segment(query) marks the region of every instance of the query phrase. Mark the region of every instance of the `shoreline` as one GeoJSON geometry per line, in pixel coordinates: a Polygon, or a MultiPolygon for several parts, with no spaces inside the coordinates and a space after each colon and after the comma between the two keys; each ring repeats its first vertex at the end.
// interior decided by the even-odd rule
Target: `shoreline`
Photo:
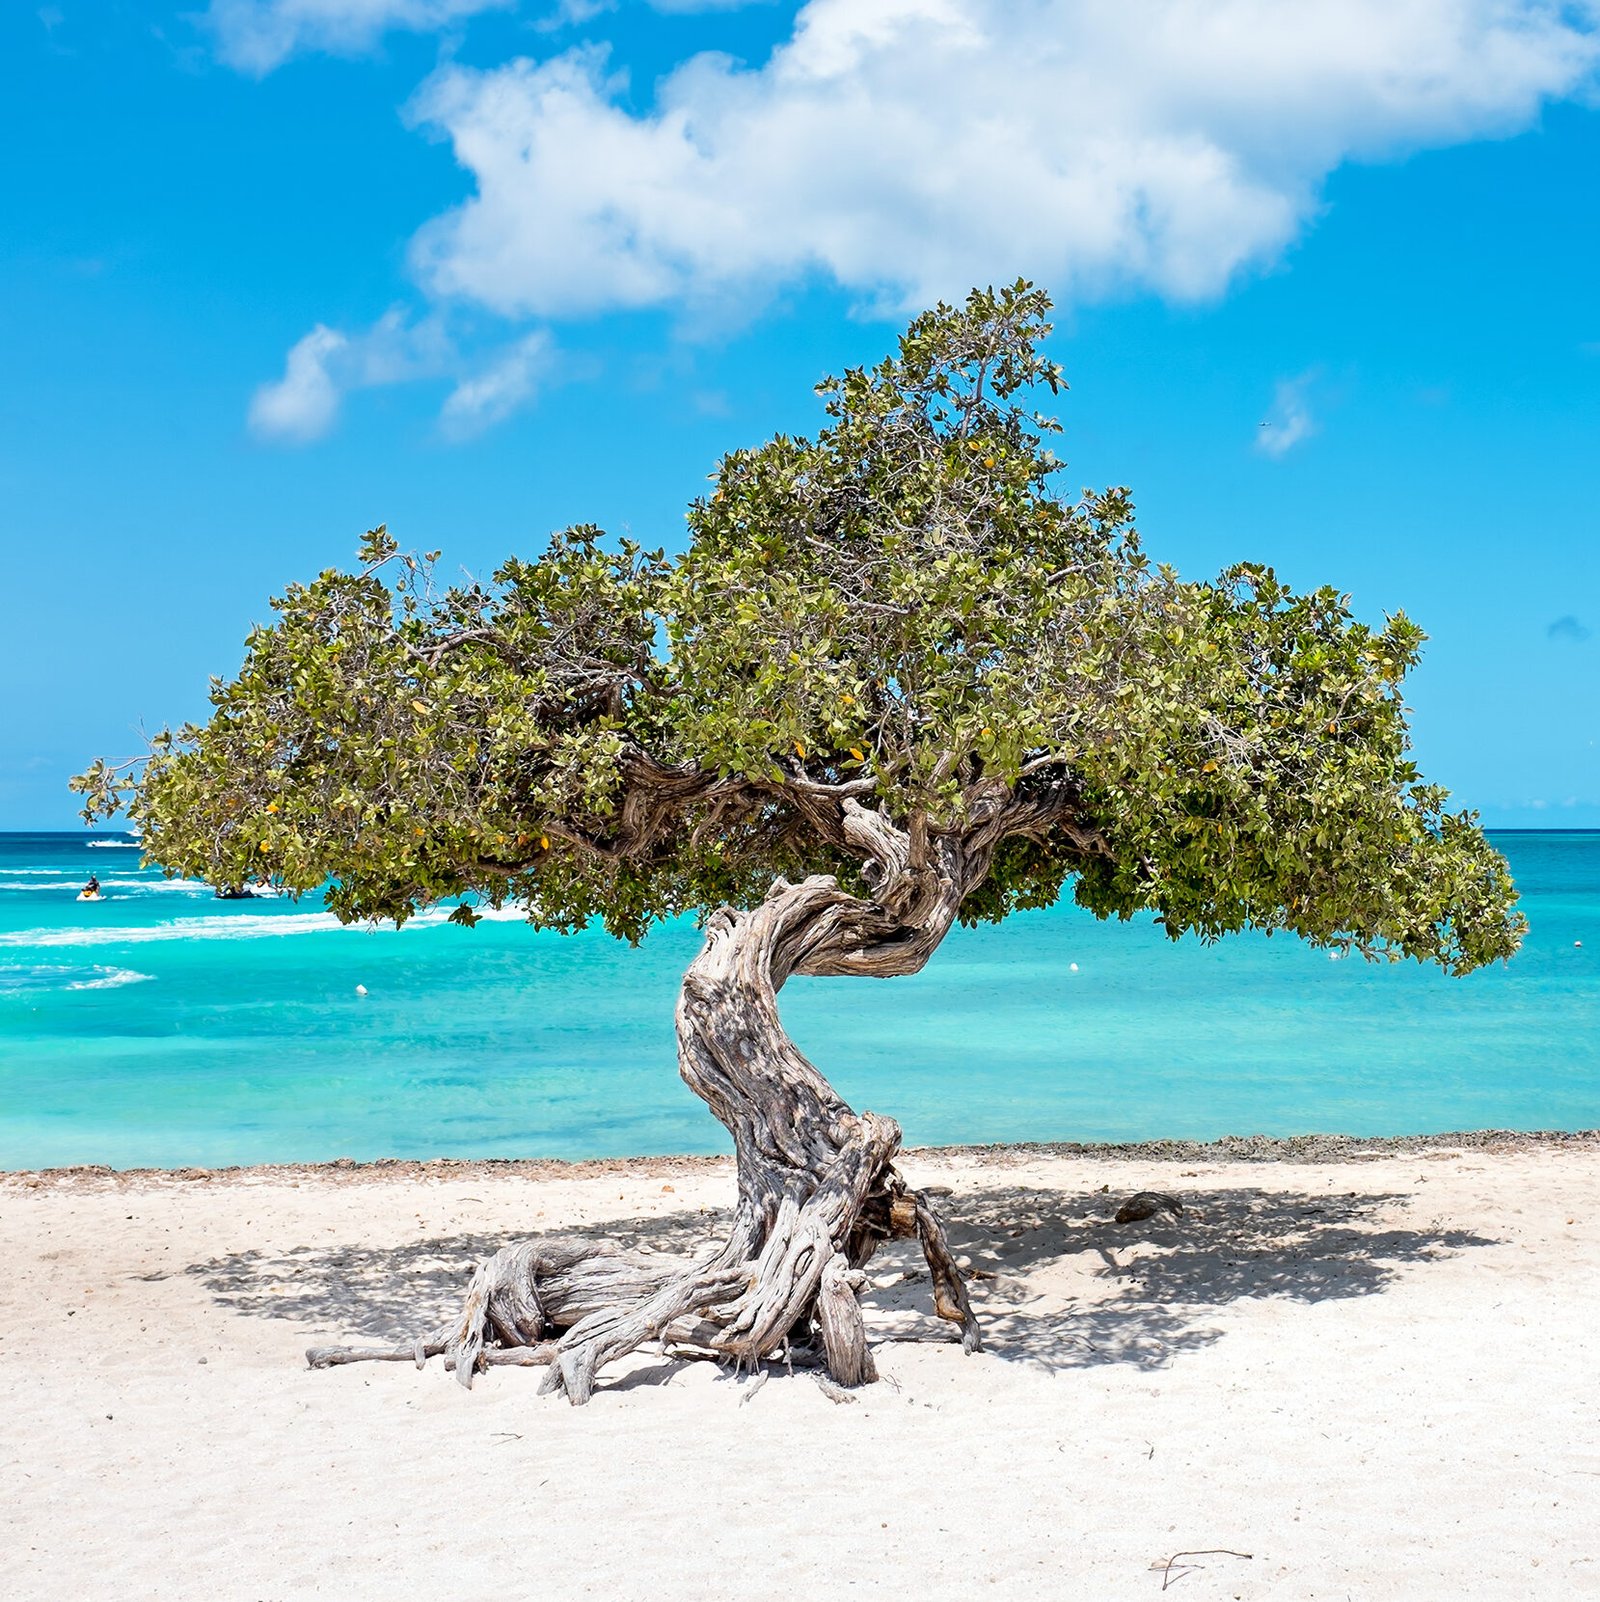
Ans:
{"type": "MultiPolygon", "coordinates": [[[[1365,1137],[1333,1134],[1225,1136],[1213,1141],[1163,1139],[1141,1142],[1018,1142],[902,1148],[901,1157],[926,1160],[975,1159],[1000,1167],[1042,1159],[1079,1158],[1088,1160],[1243,1165],[1355,1163],[1445,1151],[1496,1156],[1538,1151],[1600,1151],[1599,1128],[1572,1131],[1491,1129],[1416,1135],[1365,1137]]],[[[306,1178],[337,1182],[482,1176],[580,1180],[614,1175],[646,1178],[718,1173],[732,1168],[732,1154],[655,1154],[638,1156],[576,1159],[544,1158],[337,1158],[325,1161],[206,1166],[113,1168],[108,1165],[82,1164],[31,1170],[0,1169],[0,1187],[34,1188],[43,1184],[99,1182],[115,1187],[170,1181],[227,1183],[306,1178]]]]}

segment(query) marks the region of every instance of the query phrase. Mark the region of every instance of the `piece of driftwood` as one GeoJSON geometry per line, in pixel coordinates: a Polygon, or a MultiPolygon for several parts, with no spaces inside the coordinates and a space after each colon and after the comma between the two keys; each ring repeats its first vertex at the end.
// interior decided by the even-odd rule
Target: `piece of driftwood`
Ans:
{"type": "Polygon", "coordinates": [[[1158,1560],[1151,1565],[1152,1571],[1163,1575],[1161,1591],[1166,1592],[1170,1586],[1187,1573],[1205,1566],[1196,1564],[1183,1564],[1179,1561],[1185,1558],[1212,1555],[1223,1555],[1245,1560],[1253,1560],[1253,1554],[1227,1549],[1197,1549],[1179,1552],[1164,1560],[1158,1560]]]}
{"type": "Polygon", "coordinates": [[[829,876],[776,882],[762,904],[749,910],[720,909],[707,922],[705,944],[686,972],[677,1009],[680,1072],[734,1137],[738,1194],[728,1237],[701,1257],[678,1263],[604,1242],[538,1238],[507,1246],[477,1267],[457,1318],[397,1355],[384,1349],[317,1348],[307,1356],[313,1366],[442,1354],[463,1386],[506,1351],[531,1350],[548,1369],[540,1390],[561,1392],[576,1405],[588,1400],[600,1369],[652,1341],[674,1355],[715,1355],[750,1370],[794,1344],[820,1349],[830,1384],[846,1390],[877,1377],[859,1302],[863,1268],[884,1240],[917,1239],[928,1262],[937,1316],[959,1326],[965,1351],[978,1352],[982,1342],[960,1270],[929,1192],[913,1192],[894,1167],[902,1134],[893,1119],[852,1110],[790,1040],[777,1013],[777,993],[791,975],[887,977],[918,971],[951,926],[966,890],[986,873],[995,842],[1016,820],[995,821],[991,840],[979,819],[961,835],[917,840],[882,816],[846,798],[836,812],[843,834],[865,860],[871,899],[850,893],[829,876]]]}
{"type": "MultiPolygon", "coordinates": [[[[414,1348],[369,1348],[326,1347],[309,1349],[306,1354],[309,1367],[319,1369],[369,1361],[392,1362],[410,1362],[414,1360],[414,1348]]],[[[546,1342],[538,1346],[518,1348],[492,1348],[479,1354],[477,1361],[483,1366],[548,1366],[554,1359],[554,1346],[546,1342]]],[[[445,1368],[454,1369],[457,1359],[445,1353],[445,1368]]],[[[441,1355],[443,1346],[434,1346],[428,1352],[428,1356],[441,1355]]]]}
{"type": "Polygon", "coordinates": [[[851,1404],[857,1399],[851,1392],[825,1374],[819,1372],[813,1376],[818,1387],[829,1400],[837,1404],[851,1404]]]}

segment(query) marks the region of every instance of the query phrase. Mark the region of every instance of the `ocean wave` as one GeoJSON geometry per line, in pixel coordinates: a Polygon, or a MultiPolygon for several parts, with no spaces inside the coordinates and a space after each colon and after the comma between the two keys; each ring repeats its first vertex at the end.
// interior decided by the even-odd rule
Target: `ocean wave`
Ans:
{"type": "Polygon", "coordinates": [[[98,966],[91,970],[95,977],[77,979],[66,984],[65,989],[73,991],[108,989],[151,980],[154,976],[127,969],[98,966]]]}
{"type": "Polygon", "coordinates": [[[184,878],[165,879],[158,876],[153,878],[100,878],[101,888],[128,889],[154,892],[213,893],[213,888],[204,881],[184,878]]]}
{"type": "Polygon", "coordinates": [[[136,841],[93,840],[85,843],[88,848],[111,849],[129,849],[133,850],[142,849],[142,842],[136,841]]]}
{"type": "MultiPolygon", "coordinates": [[[[99,882],[103,890],[154,892],[210,893],[212,888],[202,881],[182,879],[168,880],[156,877],[151,879],[131,878],[101,878],[99,882]]],[[[0,890],[21,891],[70,891],[75,893],[82,889],[84,880],[81,873],[56,875],[52,880],[44,881],[40,876],[47,870],[7,870],[19,873],[34,873],[36,877],[24,879],[0,879],[0,890]]]]}
{"type": "Polygon", "coordinates": [[[85,877],[85,868],[78,866],[45,868],[15,867],[8,866],[0,868],[0,872],[12,878],[51,879],[66,883],[81,884],[85,877]]]}
{"type": "Polygon", "coordinates": [[[129,969],[100,965],[77,967],[45,965],[32,965],[17,967],[0,966],[0,994],[48,990],[80,991],[110,989],[150,980],[153,976],[129,969]]]}
{"type": "Polygon", "coordinates": [[[213,914],[144,925],[99,926],[65,929],[42,929],[0,933],[0,947],[39,947],[43,948],[130,944],[192,939],[240,939],[337,931],[342,927],[330,913],[311,913],[274,916],[213,914]]]}
{"type": "MultiPolygon", "coordinates": [[[[54,948],[129,944],[198,939],[208,940],[277,937],[317,933],[396,933],[392,926],[380,924],[342,924],[329,912],[266,914],[208,914],[147,925],[96,926],[61,929],[38,929],[0,933],[0,947],[54,948]]],[[[440,907],[417,914],[405,928],[434,928],[448,921],[452,908],[440,907]]],[[[525,921],[526,913],[519,908],[483,909],[478,914],[488,922],[525,921]]]]}

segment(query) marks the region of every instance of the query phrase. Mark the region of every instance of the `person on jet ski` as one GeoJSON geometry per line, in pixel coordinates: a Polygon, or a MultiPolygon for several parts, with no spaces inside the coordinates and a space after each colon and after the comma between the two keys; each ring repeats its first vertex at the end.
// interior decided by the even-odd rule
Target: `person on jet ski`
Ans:
{"type": "Polygon", "coordinates": [[[92,873],[82,893],[88,897],[97,897],[100,893],[100,884],[96,875],[92,873]]]}

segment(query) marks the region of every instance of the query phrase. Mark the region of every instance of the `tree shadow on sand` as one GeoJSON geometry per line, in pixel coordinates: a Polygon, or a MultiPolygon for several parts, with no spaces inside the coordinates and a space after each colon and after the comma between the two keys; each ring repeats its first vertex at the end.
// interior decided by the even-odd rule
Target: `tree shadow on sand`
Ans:
{"type": "MultiPolygon", "coordinates": [[[[300,1246],[280,1252],[243,1251],[189,1266],[184,1272],[198,1279],[222,1305],[244,1313],[329,1327],[357,1340],[408,1341],[457,1314],[475,1265],[515,1239],[512,1235],[464,1233],[389,1246],[300,1246]]],[[[547,1231],[567,1239],[591,1241],[605,1239],[625,1249],[662,1252],[668,1260],[688,1256],[707,1244],[727,1222],[722,1214],[694,1209],[650,1219],[636,1219],[547,1231]]]]}
{"type": "Polygon", "coordinates": [[[1122,1226],[1111,1219],[1123,1196],[995,1186],[951,1202],[951,1238],[957,1253],[976,1268],[975,1299],[989,1350],[1004,1358],[1058,1369],[1117,1363],[1152,1369],[1222,1338],[1211,1319],[1215,1311],[1238,1301],[1277,1298],[1307,1304],[1376,1294],[1395,1280],[1403,1269],[1497,1242],[1474,1231],[1398,1224],[1394,1213],[1409,1199],[1401,1192],[1362,1192],[1333,1195],[1248,1188],[1181,1192],[1184,1214],[1122,1226]]]}
{"type": "MultiPolygon", "coordinates": [[[[1216,1310],[1242,1300],[1273,1298],[1312,1303],[1380,1293],[1405,1268],[1497,1242],[1467,1230],[1406,1227],[1393,1219],[1401,1193],[1365,1192],[1331,1196],[1251,1188],[1185,1192],[1183,1216],[1122,1226],[1110,1221],[1120,1196],[992,1185],[941,1201],[953,1249],[973,1273],[972,1291],[987,1350],[999,1358],[1059,1369],[1118,1363],[1151,1370],[1222,1338],[1211,1319],[1216,1310]]],[[[191,1265],[187,1270],[223,1305],[239,1312],[327,1328],[356,1340],[407,1341],[455,1313],[473,1266],[507,1242],[504,1236],[461,1234],[392,1246],[304,1246],[277,1253],[250,1250],[191,1265]]],[[[873,1258],[864,1302],[874,1342],[943,1342],[958,1337],[932,1314],[925,1268],[915,1242],[895,1242],[873,1258]]],[[[575,1239],[607,1238],[621,1246],[683,1257],[713,1240],[726,1221],[718,1215],[686,1210],[657,1218],[628,1220],[560,1232],[575,1239]]]]}

